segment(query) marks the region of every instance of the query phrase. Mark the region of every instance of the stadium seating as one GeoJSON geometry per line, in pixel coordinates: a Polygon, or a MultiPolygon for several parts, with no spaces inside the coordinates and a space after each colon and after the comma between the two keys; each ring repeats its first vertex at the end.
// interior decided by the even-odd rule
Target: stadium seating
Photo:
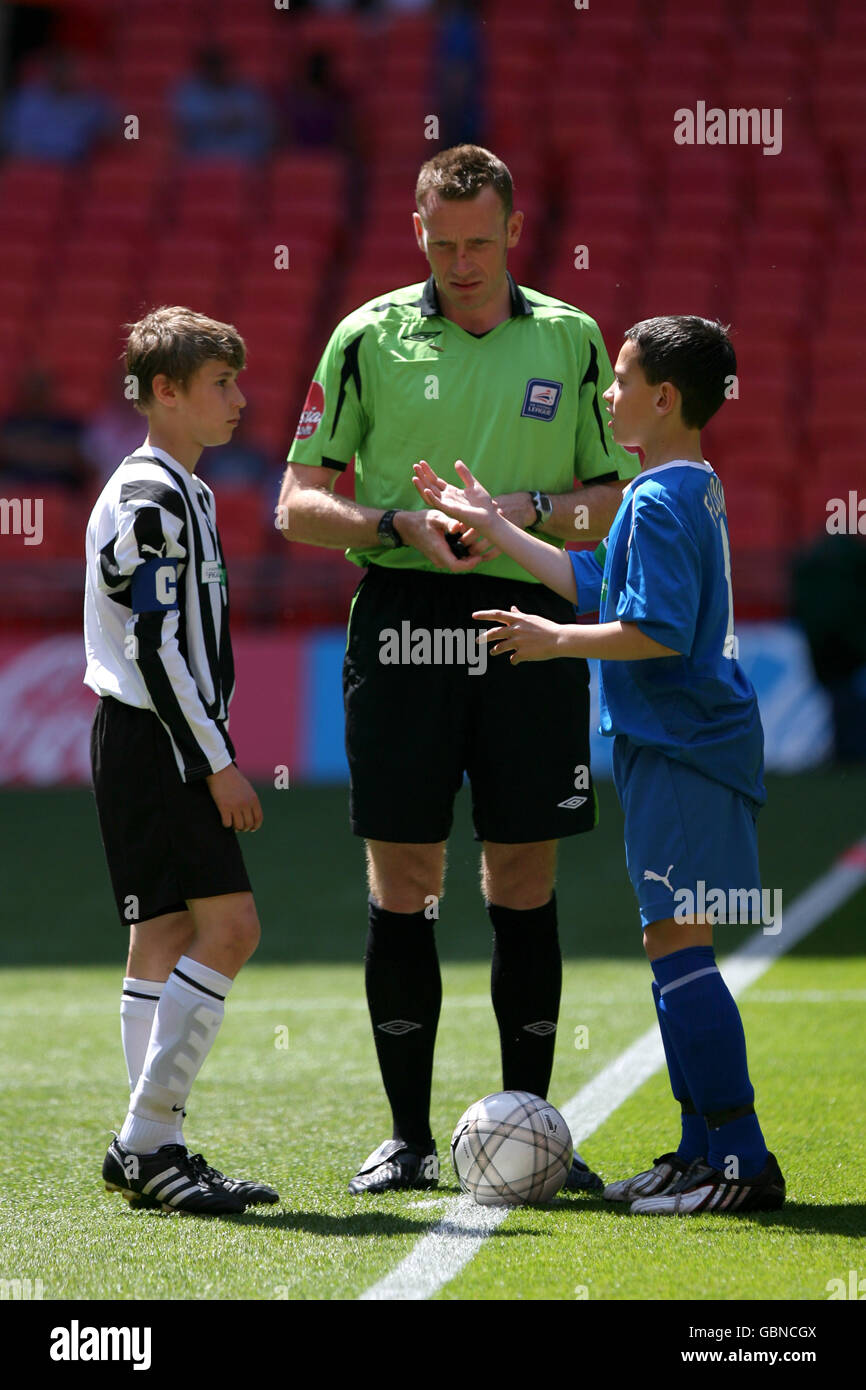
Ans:
{"type": "MultiPolygon", "coordinates": [[[[844,382],[858,356],[866,291],[859,230],[865,215],[866,13],[861,0],[704,0],[699,4],[629,0],[577,10],[550,0],[484,2],[484,140],[508,160],[527,224],[511,265],[520,281],[576,304],[598,319],[614,357],[623,328],[652,312],[698,311],[732,322],[741,392],[707,431],[707,451],[725,472],[738,558],[774,547],[781,558],[814,524],[816,502],[866,429],[862,407],[844,382]],[[701,100],[721,106],[782,108],[783,150],[771,157],[754,148],[679,146],[673,142],[674,110],[701,100]],[[579,245],[589,248],[588,267],[573,265],[579,245]],[[770,494],[789,481],[783,502],[770,494]]],[[[101,145],[76,169],[16,158],[0,162],[0,413],[11,409],[22,364],[39,360],[54,371],[62,407],[85,416],[103,405],[124,322],[153,302],[184,302],[235,322],[248,343],[249,439],[281,460],[316,360],[336,319],[375,295],[426,276],[409,221],[418,163],[438,147],[424,137],[424,118],[435,110],[435,13],[391,14],[248,6],[212,0],[205,34],[195,8],[151,0],[147,5],[104,10],[105,31],[86,53],[85,74],[122,112],[138,116],[138,137],[101,145]],[[261,164],[182,160],[177,151],[168,98],[204,41],[225,45],[238,72],[278,101],[306,55],[324,48],[351,103],[357,153],[351,165],[343,152],[277,148],[261,164]],[[280,246],[288,248],[288,268],[274,264],[280,246]]],[[[260,503],[247,494],[220,508],[228,546],[246,568],[240,603],[244,614],[341,617],[353,569],[311,546],[275,550],[260,503]]],[[[738,590],[754,583],[758,603],[773,602],[759,564],[738,564],[738,590]]],[[[39,554],[50,571],[76,555],[54,531],[39,554]]]]}

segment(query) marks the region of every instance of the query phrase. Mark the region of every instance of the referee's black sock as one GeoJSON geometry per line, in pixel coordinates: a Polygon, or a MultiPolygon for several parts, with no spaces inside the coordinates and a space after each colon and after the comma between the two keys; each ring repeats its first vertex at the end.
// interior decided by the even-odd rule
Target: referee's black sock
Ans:
{"type": "Polygon", "coordinates": [[[487,908],[494,931],[491,983],[493,1005],[499,1027],[504,1090],[526,1090],[546,1099],[552,1071],[562,980],[562,968],[557,926],[556,898],[555,893],[548,903],[535,909],[515,910],[488,903],[487,908]]]}
{"type": "Polygon", "coordinates": [[[415,913],[397,913],[386,910],[371,900],[365,966],[367,998],[382,1078],[393,1116],[393,1137],[410,1144],[425,1145],[431,1140],[429,1116],[434,1047],[442,994],[433,920],[428,920],[423,910],[415,913]]]}

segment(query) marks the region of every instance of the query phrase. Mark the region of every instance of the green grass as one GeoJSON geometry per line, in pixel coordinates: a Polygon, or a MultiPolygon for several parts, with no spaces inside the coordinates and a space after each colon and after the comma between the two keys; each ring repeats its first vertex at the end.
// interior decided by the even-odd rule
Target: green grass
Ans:
{"type": "MultiPolygon", "coordinates": [[[[126,1110],[117,1010],[125,940],[114,918],[89,796],[75,791],[0,793],[0,834],[14,873],[5,897],[0,1022],[0,1130],[8,1137],[0,1162],[0,1278],[42,1278],[46,1299],[342,1299],[355,1297],[393,1268],[442,1214],[423,1194],[391,1194],[358,1202],[345,1192],[346,1179],[387,1128],[361,983],[365,917],[361,850],[346,829],[343,790],[268,793],[265,830],[249,844],[248,861],[265,932],[262,948],[234,986],[221,1035],[193,1092],[186,1132],[191,1144],[228,1171],[260,1176],[280,1187],[282,1206],[214,1223],[135,1211],[102,1191],[98,1171],[109,1137],[126,1110]]],[[[863,1265],[864,1205],[862,1024],[866,974],[862,927],[866,893],[861,892],[744,993],[741,1002],[761,1119],[788,1179],[789,1202],[781,1212],[731,1220],[710,1216],[678,1221],[634,1217],[581,1197],[513,1212],[438,1297],[449,1299],[591,1299],[824,1299],[827,1281],[863,1265]]],[[[567,965],[552,1100],[561,1104],[654,1022],[648,977],[622,857],[621,822],[610,787],[602,787],[602,825],[591,838],[564,846],[558,895],[567,965]],[[589,1027],[589,1049],[572,1046],[577,1025],[589,1027]]],[[[442,1154],[456,1119],[469,1102],[499,1085],[497,1039],[488,997],[489,926],[477,895],[477,857],[463,804],[459,810],[439,931],[445,992],[434,1088],[434,1127],[442,1154]]],[[[863,829],[866,775],[825,773],[773,781],[760,844],[765,886],[782,886],[786,907],[863,829]]],[[[636,1171],[674,1139],[675,1112],[664,1076],[656,1074],[580,1147],[609,1179],[636,1171]]],[[[444,1168],[439,1198],[458,1191],[449,1167],[444,1168]]],[[[744,935],[719,938],[720,955],[744,935]]]]}

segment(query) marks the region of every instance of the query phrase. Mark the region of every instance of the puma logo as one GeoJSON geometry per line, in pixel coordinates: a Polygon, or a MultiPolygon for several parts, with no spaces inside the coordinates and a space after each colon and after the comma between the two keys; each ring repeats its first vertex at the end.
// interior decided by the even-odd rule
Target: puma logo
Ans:
{"type": "Polygon", "coordinates": [[[660,875],[649,869],[645,869],[643,876],[644,881],[657,881],[664,884],[668,888],[670,892],[674,891],[669,880],[669,876],[674,866],[672,862],[668,867],[665,875],[660,875]]]}

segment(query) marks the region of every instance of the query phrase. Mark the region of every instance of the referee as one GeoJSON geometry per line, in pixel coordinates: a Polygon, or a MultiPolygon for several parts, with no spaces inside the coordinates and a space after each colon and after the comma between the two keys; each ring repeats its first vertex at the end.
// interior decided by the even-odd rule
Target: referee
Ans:
{"type": "MultiPolygon", "coordinates": [[[[602,395],[613,376],[596,322],[572,306],[517,286],[507,271],[507,253],[519,241],[523,214],[513,210],[512,180],[505,164],[484,148],[460,144],[422,165],[416,187],[415,235],[432,271],[426,283],[399,289],[363,306],[336,326],[309,389],[285,473],[278,516],[287,539],[346,549],[348,558],[366,568],[352,604],[343,673],[352,830],[366,841],[369,890],[366,989],[378,1060],[393,1119],[392,1135],[370,1155],[348,1186],[351,1193],[436,1186],[439,1164],[428,1117],[441,984],[434,936],[455,794],[469,775],[476,838],[482,842],[482,889],[493,930],[492,999],[500,1035],[503,1087],[547,1096],[562,987],[554,888],[558,839],[594,828],[595,796],[589,773],[588,667],[578,660],[520,664],[485,658],[472,610],[515,606],[559,623],[574,620],[571,606],[469,530],[457,539],[458,523],[423,505],[412,484],[412,465],[421,457],[455,483],[454,460],[463,458],[512,522],[557,544],[604,537],[639,461],[614,444],[603,425],[602,395]],[[333,494],[335,481],[354,459],[356,501],[333,494]]],[[[601,1183],[577,1157],[568,1186],[596,1188],[601,1183]]]]}

